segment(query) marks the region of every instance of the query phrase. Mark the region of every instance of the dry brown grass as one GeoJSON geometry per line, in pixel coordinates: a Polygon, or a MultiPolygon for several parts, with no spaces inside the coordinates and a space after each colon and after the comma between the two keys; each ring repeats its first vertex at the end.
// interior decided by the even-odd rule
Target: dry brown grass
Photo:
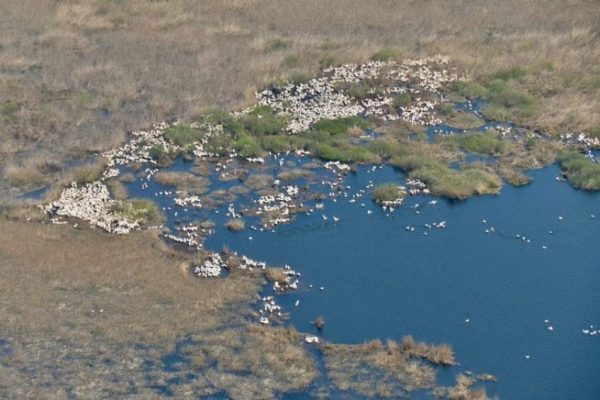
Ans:
{"type": "Polygon", "coordinates": [[[0,338],[10,343],[11,353],[0,361],[0,398],[68,399],[70,392],[86,398],[121,398],[135,395],[144,398],[164,398],[151,387],[170,378],[182,378],[181,382],[167,385],[181,397],[193,387],[197,393],[214,394],[226,391],[231,398],[254,398],[258,394],[300,389],[312,381],[316,373],[312,360],[301,344],[301,337],[293,331],[248,326],[245,319],[259,288],[259,277],[241,273],[232,274],[228,279],[203,280],[193,277],[185,267],[188,257],[173,251],[163,251],[162,242],[151,232],[141,232],[123,237],[115,237],[84,227],[75,230],[70,226],[15,222],[2,218],[0,222],[0,279],[3,296],[0,302],[0,338]],[[196,362],[196,379],[185,378],[190,370],[165,371],[160,357],[172,350],[174,340],[191,336],[194,340],[183,356],[206,360],[202,367],[196,362]]]}
{"type": "Polygon", "coordinates": [[[208,178],[189,173],[160,171],[155,174],[154,179],[158,183],[175,188],[178,190],[183,190],[192,193],[196,193],[200,194],[205,192],[208,190],[208,186],[210,182],[208,178]]]}
{"type": "Polygon", "coordinates": [[[373,341],[360,345],[341,345],[327,344],[323,347],[328,375],[335,385],[342,390],[351,390],[368,397],[391,397],[398,398],[407,397],[412,390],[432,387],[435,382],[435,372],[433,368],[417,360],[411,360],[409,355],[396,343],[391,341],[386,345],[379,341],[373,341]]]}
{"type": "Polygon", "coordinates": [[[425,359],[434,364],[447,365],[452,365],[456,364],[454,357],[454,353],[451,346],[446,344],[437,345],[422,343],[424,342],[415,342],[412,336],[404,336],[402,344],[402,349],[408,356],[425,359]]]}
{"type": "MultiPolygon", "coordinates": [[[[405,56],[438,53],[448,54],[458,66],[484,82],[496,72],[519,66],[527,72],[519,82],[537,99],[536,113],[523,121],[556,132],[569,128],[600,132],[600,82],[598,78],[600,8],[593,0],[556,1],[442,1],[323,1],[227,0],[150,2],[141,0],[111,2],[99,1],[6,0],[0,6],[0,104],[10,104],[0,118],[2,163],[22,165],[21,157],[34,158],[49,150],[60,160],[84,151],[104,150],[123,140],[126,131],[146,127],[154,122],[173,117],[189,118],[200,110],[212,106],[235,108],[251,103],[254,90],[270,82],[295,75],[312,75],[324,64],[367,60],[378,50],[391,48],[405,56]]],[[[34,181],[40,178],[36,172],[29,177],[34,181]]]]}
{"type": "Polygon", "coordinates": [[[233,218],[227,221],[226,227],[231,231],[237,232],[239,231],[243,231],[245,228],[245,221],[239,218],[233,218]]]}

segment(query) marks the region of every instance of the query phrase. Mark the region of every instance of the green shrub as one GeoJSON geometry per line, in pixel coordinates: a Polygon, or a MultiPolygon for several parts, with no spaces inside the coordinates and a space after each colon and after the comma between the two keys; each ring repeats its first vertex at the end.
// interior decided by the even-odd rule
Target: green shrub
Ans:
{"type": "Polygon", "coordinates": [[[327,39],[320,45],[320,49],[325,51],[334,50],[340,47],[340,45],[334,42],[329,39],[327,39]]]}
{"type": "Polygon", "coordinates": [[[346,94],[349,96],[354,98],[358,100],[363,100],[373,96],[371,92],[373,88],[371,84],[365,83],[360,83],[352,86],[346,89],[346,94]]]}
{"type": "Polygon", "coordinates": [[[299,136],[293,135],[271,135],[269,136],[264,136],[259,139],[261,147],[265,150],[275,153],[281,153],[298,149],[302,148],[305,144],[305,140],[299,136]]]}
{"type": "Polygon", "coordinates": [[[403,198],[405,194],[403,190],[396,184],[392,183],[385,183],[377,185],[373,190],[372,195],[375,202],[381,203],[394,201],[403,198]]]}
{"type": "Polygon", "coordinates": [[[259,106],[242,118],[242,123],[245,129],[250,133],[257,136],[266,135],[273,135],[281,132],[287,123],[287,118],[281,116],[277,116],[269,106],[259,106]]]}
{"type": "Polygon", "coordinates": [[[373,54],[371,58],[372,61],[387,61],[398,58],[400,56],[400,52],[398,50],[389,48],[388,49],[384,49],[380,50],[373,54]]]}
{"type": "Polygon", "coordinates": [[[315,157],[319,158],[326,161],[338,161],[347,163],[352,162],[365,162],[365,163],[378,161],[378,156],[365,147],[357,146],[344,148],[336,147],[330,144],[324,143],[317,143],[314,147],[313,153],[315,157]]]}
{"type": "Polygon", "coordinates": [[[70,172],[70,180],[76,182],[81,185],[82,184],[86,184],[94,182],[100,179],[105,169],[106,165],[103,163],[96,163],[98,164],[88,165],[84,166],[75,168],[70,172]]]}
{"type": "Polygon", "coordinates": [[[495,119],[508,120],[514,115],[525,117],[533,116],[534,110],[534,100],[532,96],[512,82],[507,82],[500,80],[495,80],[489,87],[487,97],[489,104],[484,110],[484,114],[489,118],[495,119]]]}
{"type": "Polygon", "coordinates": [[[358,117],[344,117],[346,118],[328,119],[322,119],[316,122],[313,127],[316,130],[322,132],[326,132],[333,136],[340,135],[346,133],[349,129],[353,127],[357,127],[361,129],[365,129],[368,127],[368,123],[365,119],[358,117]]]}
{"type": "Polygon", "coordinates": [[[452,169],[435,159],[428,156],[416,155],[410,155],[394,159],[393,164],[399,167],[409,174],[413,178],[419,179],[426,183],[434,194],[443,196],[454,199],[464,199],[476,194],[484,194],[497,193],[501,187],[502,183],[501,179],[496,175],[480,166],[467,166],[466,168],[459,170],[452,169]]]}
{"type": "Polygon", "coordinates": [[[448,115],[452,113],[454,110],[454,105],[451,103],[443,103],[439,108],[441,113],[444,115],[448,115]]]}
{"type": "Polygon", "coordinates": [[[558,159],[568,180],[574,187],[587,190],[600,190],[600,164],[594,162],[580,153],[570,151],[559,154],[558,159]]]}
{"type": "Polygon", "coordinates": [[[185,146],[193,143],[199,140],[203,136],[203,132],[199,129],[190,127],[190,126],[181,123],[176,125],[172,125],[167,128],[164,133],[164,137],[170,142],[179,146],[185,146]]]}
{"type": "Polygon", "coordinates": [[[327,55],[322,57],[319,62],[320,67],[323,68],[331,67],[331,66],[335,65],[335,57],[331,55],[327,55]]]}
{"type": "Polygon", "coordinates": [[[161,160],[167,157],[167,152],[163,144],[159,144],[152,147],[149,152],[149,156],[155,160],[161,160]]]}
{"type": "Polygon", "coordinates": [[[294,84],[297,85],[308,82],[312,79],[311,76],[304,72],[300,71],[294,71],[291,75],[289,81],[294,84]]]}
{"type": "Polygon", "coordinates": [[[253,157],[257,157],[262,156],[264,152],[260,145],[255,138],[248,135],[241,135],[233,144],[234,149],[237,151],[239,156],[243,158],[253,157]]]}
{"type": "Polygon", "coordinates": [[[15,122],[17,118],[15,114],[20,109],[21,105],[17,102],[13,100],[8,100],[4,102],[0,108],[0,112],[4,118],[5,122],[15,122]]]}
{"type": "Polygon", "coordinates": [[[297,56],[295,55],[287,55],[282,64],[283,66],[287,68],[291,68],[295,67],[299,64],[299,60],[297,56]]]}
{"type": "Polygon", "coordinates": [[[497,72],[492,75],[492,79],[497,79],[505,81],[514,80],[520,80],[526,76],[528,72],[524,68],[520,67],[513,67],[511,68],[505,69],[497,72]]]}
{"type": "Polygon", "coordinates": [[[382,139],[377,139],[373,140],[369,143],[367,147],[371,152],[376,154],[383,158],[390,158],[398,154],[401,149],[401,145],[397,141],[387,138],[382,139]]]}
{"type": "Polygon", "coordinates": [[[504,154],[508,147],[507,142],[501,139],[495,134],[491,132],[487,132],[485,133],[469,133],[461,135],[457,135],[440,139],[442,141],[449,143],[453,143],[466,152],[493,155],[499,155],[504,154]]]}
{"type": "Polygon", "coordinates": [[[454,83],[454,88],[457,94],[464,97],[469,99],[473,99],[487,96],[487,89],[483,86],[475,82],[467,81],[458,81],[454,83]]]}
{"type": "Polygon", "coordinates": [[[212,109],[205,113],[205,114],[200,120],[201,123],[207,123],[211,125],[222,125],[224,133],[236,137],[244,132],[244,126],[242,122],[236,118],[230,113],[224,110],[220,109],[212,109]]]}
{"type": "Polygon", "coordinates": [[[204,147],[206,151],[210,153],[215,154],[219,156],[227,156],[233,147],[234,141],[230,135],[214,135],[209,137],[204,147]]]}
{"type": "Polygon", "coordinates": [[[405,107],[409,104],[410,104],[412,100],[411,96],[407,93],[400,93],[394,97],[394,106],[397,108],[401,107],[405,107]]]}
{"type": "Polygon", "coordinates": [[[131,221],[137,221],[141,223],[147,223],[158,220],[160,214],[158,208],[155,203],[150,200],[144,199],[133,199],[129,200],[125,200],[117,201],[113,206],[112,211],[124,218],[131,221]]]}

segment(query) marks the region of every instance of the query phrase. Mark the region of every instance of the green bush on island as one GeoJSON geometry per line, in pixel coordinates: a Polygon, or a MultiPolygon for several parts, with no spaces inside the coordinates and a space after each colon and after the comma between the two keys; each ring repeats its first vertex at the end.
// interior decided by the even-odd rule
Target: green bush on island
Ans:
{"type": "Polygon", "coordinates": [[[501,179],[494,173],[489,171],[480,165],[469,165],[459,170],[452,169],[445,164],[431,157],[422,155],[411,155],[403,157],[398,157],[393,160],[393,164],[409,173],[410,177],[418,179],[426,183],[434,194],[454,199],[465,199],[475,194],[479,195],[496,193],[500,190],[502,183],[501,179]]]}
{"type": "Polygon", "coordinates": [[[564,173],[571,184],[577,188],[588,190],[600,190],[600,164],[595,162],[581,154],[573,151],[559,153],[558,160],[564,171],[564,173]]]}
{"type": "Polygon", "coordinates": [[[372,192],[373,200],[378,203],[391,202],[400,199],[404,197],[405,193],[398,184],[390,183],[384,183],[378,185],[374,188],[372,192]]]}

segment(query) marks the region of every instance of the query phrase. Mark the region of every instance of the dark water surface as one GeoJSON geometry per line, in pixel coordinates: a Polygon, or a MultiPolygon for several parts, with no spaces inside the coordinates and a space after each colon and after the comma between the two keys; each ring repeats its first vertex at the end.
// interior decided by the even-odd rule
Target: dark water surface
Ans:
{"type": "MultiPolygon", "coordinates": [[[[406,204],[390,213],[373,204],[368,190],[352,204],[349,199],[372,182],[404,181],[404,175],[390,167],[360,167],[346,178],[348,197],[325,201],[325,207],[308,215],[300,215],[295,222],[269,230],[232,233],[223,228],[226,219],[224,211],[191,211],[183,217],[193,219],[207,216],[217,223],[216,233],[207,239],[205,247],[219,250],[225,244],[239,253],[275,265],[288,264],[303,274],[301,289],[278,297],[278,302],[292,315],[289,322],[305,333],[315,330],[309,322],[322,315],[327,323],[321,335],[327,340],[342,343],[359,343],[376,338],[401,340],[407,333],[423,341],[452,344],[461,366],[437,370],[442,382],[450,384],[459,371],[489,372],[497,376],[498,383],[487,384],[488,392],[507,399],[600,399],[600,335],[585,335],[582,330],[600,328],[600,195],[576,190],[564,182],[557,182],[558,167],[552,166],[532,173],[534,180],[531,185],[519,188],[506,185],[500,195],[477,197],[458,202],[427,196],[408,197],[406,204]],[[447,229],[428,228],[424,225],[446,221],[447,229]]],[[[143,192],[134,184],[130,185],[131,195],[152,197],[154,191],[166,189],[154,183],[143,192]]],[[[188,170],[193,164],[179,161],[171,170],[188,170]]],[[[213,188],[232,186],[231,182],[221,183],[213,179],[213,188]]],[[[168,225],[173,226],[175,218],[167,211],[168,225]]],[[[159,203],[164,206],[173,200],[159,197],[159,203]]],[[[247,218],[247,226],[254,222],[247,218]]]]}

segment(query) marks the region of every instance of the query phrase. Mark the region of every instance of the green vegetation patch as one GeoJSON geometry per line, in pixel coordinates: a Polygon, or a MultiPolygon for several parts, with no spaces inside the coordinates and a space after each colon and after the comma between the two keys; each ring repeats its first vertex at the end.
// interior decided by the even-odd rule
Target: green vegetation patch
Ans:
{"type": "Polygon", "coordinates": [[[144,199],[132,199],[130,200],[121,200],[116,202],[113,207],[112,211],[124,218],[131,221],[137,221],[143,224],[158,220],[160,214],[158,208],[155,203],[150,200],[144,199]]]}
{"type": "Polygon", "coordinates": [[[188,125],[180,123],[180,124],[170,126],[166,129],[164,133],[164,137],[170,142],[177,145],[182,146],[190,145],[199,140],[203,136],[203,132],[197,128],[193,128],[188,125]]]}
{"type": "Polygon", "coordinates": [[[152,147],[149,152],[149,156],[153,159],[158,161],[167,158],[168,154],[163,144],[159,144],[152,147]]]}
{"type": "Polygon", "coordinates": [[[394,106],[397,108],[401,107],[405,107],[410,104],[412,100],[411,96],[407,93],[400,93],[394,97],[394,106]]]}
{"type": "Polygon", "coordinates": [[[401,54],[399,50],[391,48],[386,48],[388,49],[382,49],[373,54],[371,58],[372,61],[388,61],[399,58],[401,54]]]}
{"type": "Polygon", "coordinates": [[[0,107],[0,113],[4,118],[5,122],[15,122],[17,118],[16,113],[21,107],[20,103],[14,100],[6,100],[0,107]]]}
{"type": "Polygon", "coordinates": [[[496,134],[490,131],[483,133],[469,133],[441,138],[439,140],[444,143],[454,145],[467,152],[492,155],[497,156],[503,154],[508,150],[509,146],[508,142],[502,139],[496,134]]]}
{"type": "Polygon", "coordinates": [[[70,173],[70,181],[81,185],[91,183],[98,180],[102,175],[105,170],[106,166],[104,163],[100,163],[96,164],[88,165],[73,169],[70,173]]]}
{"type": "Polygon", "coordinates": [[[245,116],[241,120],[244,128],[250,133],[257,136],[264,135],[273,135],[281,132],[287,123],[287,118],[276,115],[272,109],[268,106],[258,106],[245,116]]]}
{"type": "Polygon", "coordinates": [[[264,136],[259,139],[261,147],[265,150],[275,153],[280,153],[294,150],[299,149],[304,147],[307,141],[305,138],[295,135],[273,135],[271,136],[264,136]]]}
{"type": "Polygon", "coordinates": [[[237,152],[240,157],[245,158],[252,157],[256,157],[263,156],[264,152],[259,142],[253,137],[247,134],[243,134],[233,143],[233,147],[237,152]]]}
{"type": "Polygon", "coordinates": [[[398,184],[391,183],[385,183],[377,185],[373,190],[372,194],[374,201],[378,203],[391,202],[404,198],[405,193],[398,184]]]}
{"type": "Polygon", "coordinates": [[[454,91],[461,96],[470,99],[474,99],[484,97],[486,96],[488,92],[486,88],[480,84],[476,82],[470,81],[458,81],[454,83],[454,91]]]}
{"type": "Polygon", "coordinates": [[[454,199],[465,199],[473,195],[491,194],[496,193],[501,189],[502,181],[498,176],[481,165],[469,165],[459,170],[455,170],[449,167],[445,164],[429,156],[419,155],[411,155],[404,157],[400,157],[393,160],[394,165],[399,167],[408,173],[412,177],[420,180],[426,183],[434,194],[454,199]]]}
{"type": "Polygon", "coordinates": [[[338,161],[346,163],[356,162],[363,163],[373,163],[379,161],[379,157],[374,153],[365,147],[359,146],[342,145],[338,147],[330,144],[322,143],[314,145],[313,150],[314,156],[326,161],[338,161]]]}
{"type": "Polygon", "coordinates": [[[326,132],[333,136],[341,135],[347,132],[351,128],[367,129],[368,123],[364,118],[356,117],[343,117],[345,118],[329,119],[322,119],[316,122],[313,127],[314,130],[322,132],[326,132]]]}
{"type": "Polygon", "coordinates": [[[595,191],[600,190],[600,164],[593,162],[592,160],[577,152],[570,151],[561,153],[558,157],[560,164],[564,171],[564,173],[571,184],[576,188],[595,191]]]}
{"type": "Polygon", "coordinates": [[[531,117],[534,113],[534,99],[529,93],[521,88],[513,81],[496,80],[489,84],[487,98],[489,103],[483,111],[484,115],[489,118],[499,120],[511,120],[514,116],[521,117],[531,117]]]}

